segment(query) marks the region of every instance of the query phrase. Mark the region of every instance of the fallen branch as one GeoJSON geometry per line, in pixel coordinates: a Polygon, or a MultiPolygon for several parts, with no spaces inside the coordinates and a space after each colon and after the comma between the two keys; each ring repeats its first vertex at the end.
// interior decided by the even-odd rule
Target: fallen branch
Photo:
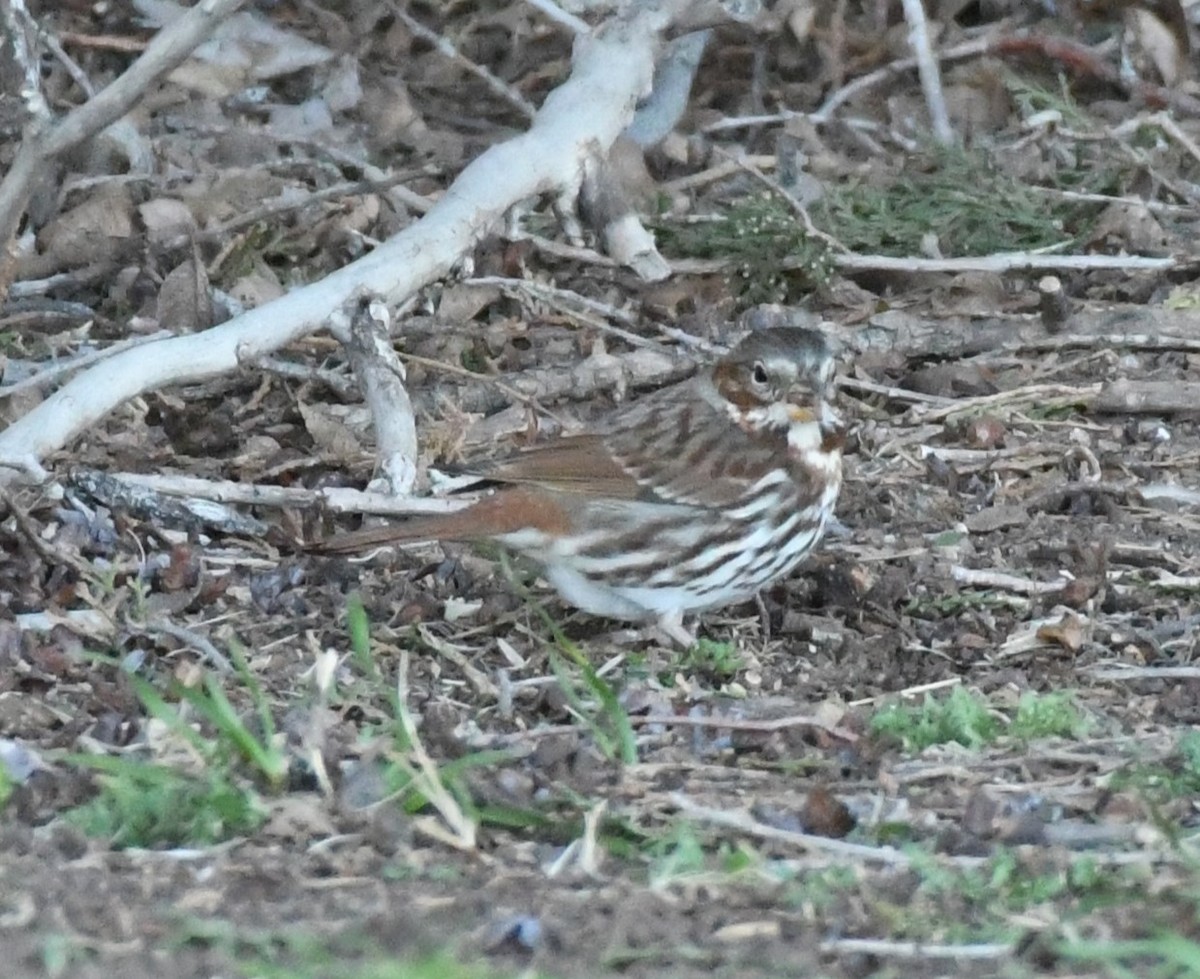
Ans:
{"type": "Polygon", "coordinates": [[[1200,410],[1200,383],[1180,381],[1147,381],[1122,379],[1104,384],[1089,406],[1090,412],[1122,415],[1129,414],[1157,414],[1194,413],[1200,410]]]}
{"type": "Polygon", "coordinates": [[[851,743],[858,741],[858,735],[847,729],[832,725],[813,715],[798,715],[758,720],[717,716],[653,715],[634,715],[629,718],[631,726],[640,727],[660,725],[666,727],[688,727],[752,733],[767,734],[799,727],[815,728],[825,732],[835,738],[851,743]]]}
{"type": "Polygon", "coordinates": [[[97,478],[101,478],[115,486],[170,497],[183,497],[201,501],[272,507],[324,508],[333,512],[395,516],[449,512],[464,506],[468,500],[459,497],[453,500],[428,497],[397,497],[347,488],[329,487],[314,490],[273,485],[216,480],[169,474],[104,473],[81,469],[71,472],[69,484],[90,494],[97,478]]]}
{"type": "Polygon", "coordinates": [[[384,486],[372,485],[373,490],[383,489],[395,496],[408,496],[416,480],[418,444],[412,404],[405,386],[405,371],[390,340],[389,329],[391,319],[386,305],[381,302],[364,300],[351,304],[355,307],[350,313],[348,327],[336,317],[330,328],[345,348],[372,416],[376,442],[377,465],[384,486]]]}
{"type": "Polygon", "coordinates": [[[842,938],[822,940],[819,947],[822,952],[846,955],[874,956],[915,960],[992,960],[1009,957],[1017,951],[1016,943],[982,943],[967,945],[948,945],[893,941],[878,939],[842,938]]]}
{"type": "Polygon", "coordinates": [[[941,75],[937,59],[933,52],[922,0],[902,0],[904,15],[909,28],[909,43],[913,50],[935,140],[940,146],[951,146],[954,142],[954,134],[950,124],[941,82],[941,75]]]}

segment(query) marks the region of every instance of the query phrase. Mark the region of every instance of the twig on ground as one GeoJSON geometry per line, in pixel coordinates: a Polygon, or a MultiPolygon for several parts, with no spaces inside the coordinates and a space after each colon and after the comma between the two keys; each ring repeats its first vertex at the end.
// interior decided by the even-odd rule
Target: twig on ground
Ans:
{"type": "MultiPolygon", "coordinates": [[[[832,253],[829,260],[843,273],[871,271],[918,274],[931,273],[962,273],[975,272],[1010,273],[1050,271],[1060,269],[1083,271],[1119,270],[1128,271],[1164,271],[1178,267],[1184,263],[1171,257],[1160,257],[1093,255],[1059,255],[1022,252],[973,257],[940,259],[847,253],[832,253]]],[[[676,274],[712,274],[731,268],[735,262],[731,259],[673,259],[670,264],[676,274]]],[[[808,259],[790,257],[781,260],[780,267],[795,270],[804,266],[808,259]]]]}
{"type": "Polygon", "coordinates": [[[156,526],[194,529],[254,537],[265,536],[269,528],[264,522],[209,499],[192,497],[184,499],[165,498],[153,490],[95,470],[80,469],[71,471],[68,483],[109,508],[120,508],[156,526]]]}
{"type": "Polygon", "coordinates": [[[1117,349],[1156,351],[1177,351],[1200,354],[1200,338],[1191,338],[1158,334],[1139,333],[1121,334],[1082,334],[1072,333],[1040,338],[1023,339],[1003,349],[1015,351],[1050,351],[1076,349],[1108,350],[1117,349]]]}
{"type": "Polygon", "coordinates": [[[913,50],[935,140],[942,146],[950,146],[956,141],[950,124],[941,82],[941,77],[938,62],[933,53],[922,0],[902,0],[904,15],[909,27],[909,43],[913,50]]]}
{"type": "Polygon", "coordinates": [[[591,29],[587,23],[573,14],[563,10],[554,0],[525,0],[526,3],[543,13],[550,19],[568,28],[577,34],[581,35],[588,34],[591,29]]]}
{"type": "Polygon", "coordinates": [[[521,230],[509,240],[530,242],[538,251],[554,257],[598,266],[604,268],[617,268],[618,264],[614,259],[590,248],[557,241],[521,230]]]}
{"type": "Polygon", "coordinates": [[[868,706],[888,700],[901,699],[910,699],[916,696],[960,685],[963,681],[961,677],[952,677],[946,679],[913,686],[897,691],[848,702],[850,707],[868,706]]]}
{"type": "Polygon", "coordinates": [[[1062,591],[1067,582],[1041,582],[997,571],[971,569],[956,565],[951,567],[951,576],[957,583],[971,587],[1009,591],[1023,595],[1047,595],[1062,591]]]}
{"type": "Polygon", "coordinates": [[[559,417],[542,405],[547,402],[584,400],[600,392],[655,387],[682,379],[695,371],[695,359],[676,350],[657,345],[605,354],[602,362],[593,357],[571,366],[538,368],[509,375],[504,380],[474,373],[463,368],[401,353],[405,360],[469,378],[470,382],[447,394],[461,411],[491,413],[513,401],[528,404],[550,417],[559,417]]]}
{"type": "Polygon", "coordinates": [[[447,58],[462,66],[466,71],[480,79],[490,90],[509,103],[528,118],[532,118],[536,113],[536,107],[522,96],[520,92],[488,70],[465,56],[446,38],[429,28],[413,17],[395,0],[389,0],[388,6],[394,16],[398,19],[417,37],[432,45],[447,58]]]}
{"type": "MultiPolygon", "coordinates": [[[[830,94],[816,112],[808,116],[815,125],[824,125],[837,109],[851,98],[869,89],[887,82],[920,66],[916,57],[896,61],[874,72],[855,79],[840,89],[830,94]]],[[[944,62],[962,60],[979,56],[988,52],[991,47],[990,39],[982,38],[937,53],[937,60],[944,62]]]]}
{"type": "Polygon", "coordinates": [[[1048,443],[1031,442],[997,449],[969,449],[921,444],[917,446],[919,457],[923,459],[934,457],[942,461],[966,465],[976,469],[996,467],[997,463],[1009,460],[1022,460],[1032,456],[1040,460],[1048,458],[1058,461],[1062,456],[1061,448],[1048,443]]]}
{"type": "Polygon", "coordinates": [[[1085,672],[1096,679],[1126,681],[1149,680],[1200,679],[1200,666],[1163,666],[1151,667],[1128,664],[1094,664],[1083,667],[1085,672]]]}
{"type": "Polygon", "coordinates": [[[0,503],[12,516],[17,530],[29,546],[44,559],[52,565],[62,565],[72,568],[81,579],[87,579],[93,576],[94,570],[88,563],[78,556],[56,546],[42,537],[39,529],[25,509],[18,504],[12,494],[0,486],[0,503]]]}
{"type": "Polygon", "coordinates": [[[89,99],[95,96],[95,89],[87,75],[79,65],[65,50],[57,37],[51,31],[43,31],[41,35],[46,46],[61,64],[86,97],[89,99]]]}
{"type": "Polygon", "coordinates": [[[611,319],[631,326],[636,324],[638,318],[613,305],[587,297],[575,291],[530,280],[498,276],[485,276],[464,280],[466,285],[496,286],[506,293],[519,297],[531,297],[545,302],[575,318],[579,319],[586,325],[612,334],[633,346],[644,347],[658,347],[654,341],[612,325],[606,320],[611,319]]]}
{"type": "MultiPolygon", "coordinates": [[[[220,480],[211,480],[172,474],[126,473],[99,473],[109,480],[169,496],[180,496],[237,504],[276,507],[324,507],[333,512],[398,516],[449,512],[467,505],[468,499],[440,499],[429,497],[399,497],[341,487],[329,487],[317,490],[220,480]]],[[[78,469],[73,472],[72,479],[87,479],[89,470],[78,469]]]]}
{"type": "Polygon", "coordinates": [[[457,667],[477,694],[486,701],[493,702],[498,698],[498,688],[487,675],[472,663],[470,657],[455,646],[439,637],[425,624],[421,624],[416,628],[421,639],[431,650],[457,667]]]}
{"type": "Polygon", "coordinates": [[[1036,384],[988,395],[957,399],[950,404],[926,410],[916,406],[908,410],[920,421],[926,423],[943,420],[947,417],[961,412],[1014,406],[1033,402],[1043,409],[1057,406],[1088,405],[1101,389],[1101,385],[1097,383],[1079,387],[1051,384],[1036,384]]]}
{"type": "Polygon", "coordinates": [[[664,193],[671,194],[681,193],[699,188],[745,171],[747,165],[761,171],[775,168],[777,162],[775,155],[751,155],[739,158],[731,159],[701,171],[668,181],[661,185],[661,189],[664,193]]]}
{"type": "MultiPolygon", "coordinates": [[[[433,371],[465,378],[491,387],[508,397],[513,404],[522,404],[531,409],[537,411],[561,422],[560,418],[540,403],[536,395],[527,394],[504,382],[498,378],[471,370],[460,365],[404,352],[397,354],[402,361],[417,365],[433,371]]],[[[455,405],[465,411],[476,410],[468,403],[456,398],[455,405]]]]}
{"type": "Polygon", "coordinates": [[[1200,162],[1200,146],[1179,125],[1167,112],[1160,112],[1152,115],[1148,121],[1162,129],[1166,134],[1177,142],[1196,162],[1200,162]]]}
{"type": "Polygon", "coordinates": [[[1090,412],[1122,415],[1135,414],[1147,414],[1160,415],[1195,412],[1200,406],[1200,383],[1183,381],[1149,381],[1121,378],[1115,381],[1104,383],[1088,406],[1090,412]]]}
{"type": "Polygon", "coordinates": [[[349,375],[332,370],[286,360],[278,357],[268,356],[260,359],[255,365],[266,371],[291,379],[324,384],[344,397],[359,393],[359,389],[349,375]]]}
{"type": "Polygon", "coordinates": [[[894,941],[878,939],[841,938],[823,940],[819,946],[821,952],[850,955],[877,956],[910,960],[993,960],[1010,956],[1017,950],[1014,943],[983,943],[967,945],[942,945],[894,941]]]}
{"type": "Polygon", "coordinates": [[[1118,255],[1064,255],[1018,252],[975,257],[932,259],[908,257],[900,258],[877,255],[845,254],[832,256],[841,271],[857,271],[861,270],[907,272],[994,272],[998,273],[1063,269],[1079,271],[1112,270],[1137,271],[1164,271],[1175,267],[1180,263],[1173,258],[1118,255]]]}
{"type": "Polygon", "coordinates": [[[731,718],[715,715],[703,717],[684,715],[653,715],[630,715],[629,720],[633,727],[660,725],[670,727],[685,727],[708,728],[753,733],[769,733],[799,727],[809,727],[819,729],[836,738],[852,743],[858,741],[858,735],[846,729],[829,724],[812,715],[801,715],[759,720],[731,718]]]}
{"type": "Polygon", "coordinates": [[[336,199],[377,193],[385,197],[400,192],[404,193],[403,203],[414,211],[413,202],[421,202],[420,214],[432,207],[432,202],[399,185],[403,181],[412,178],[410,173],[384,175],[381,170],[378,177],[360,181],[345,181],[329,187],[297,194],[289,192],[222,223],[164,240],[161,246],[165,249],[179,248],[192,241],[223,241],[234,233],[272,218],[295,212],[314,204],[336,199]]]}
{"type": "Polygon", "coordinates": [[[169,636],[191,647],[201,654],[203,659],[219,671],[226,674],[232,674],[234,669],[231,663],[215,646],[209,639],[191,630],[163,620],[156,620],[143,623],[126,622],[123,627],[127,632],[153,637],[157,635],[169,636]]]}
{"type": "MultiPolygon", "coordinates": [[[[410,495],[416,478],[418,449],[414,412],[405,384],[405,370],[390,340],[390,314],[384,301],[363,299],[352,301],[349,309],[331,320],[330,330],[344,346],[372,416],[376,442],[377,466],[389,493],[400,497],[410,495]]],[[[377,490],[382,488],[372,484],[367,488],[377,490]]]]}
{"type": "MultiPolygon", "coordinates": [[[[808,851],[831,854],[861,863],[900,867],[907,867],[913,862],[910,856],[890,846],[878,847],[852,843],[832,838],[778,828],[758,821],[745,813],[714,808],[693,802],[683,792],[672,792],[669,796],[670,801],[683,814],[701,821],[721,826],[756,837],[800,847],[808,851]]],[[[987,858],[964,858],[981,864],[987,858]]]]}
{"type": "Polygon", "coordinates": [[[936,405],[943,406],[953,403],[952,399],[882,384],[860,378],[841,376],[836,381],[838,388],[870,394],[881,394],[889,400],[907,403],[936,405]]]}
{"type": "Polygon", "coordinates": [[[139,38],[113,35],[83,34],[71,31],[63,31],[58,34],[61,42],[76,47],[97,50],[136,54],[143,52],[147,46],[147,42],[139,38]]]}
{"type": "MultiPolygon", "coordinates": [[[[779,181],[769,176],[742,157],[734,157],[733,162],[785,201],[801,221],[807,234],[823,242],[836,254],[849,254],[849,249],[834,237],[816,227],[803,203],[781,185],[779,181]]],[[[715,151],[723,156],[731,156],[720,147],[714,147],[715,151]]]]}
{"type": "MultiPolygon", "coordinates": [[[[28,118],[27,122],[37,128],[49,125],[52,115],[41,89],[40,63],[36,49],[36,38],[39,31],[23,0],[17,0],[0,5],[0,38],[5,39],[13,61],[23,77],[17,94],[23,104],[28,118]]],[[[8,236],[0,237],[0,248],[7,245],[8,236]]]]}
{"type": "Polygon", "coordinates": [[[1192,215],[1196,212],[1194,205],[1176,204],[1133,196],[1125,196],[1066,190],[1055,187],[1046,187],[1030,183],[1025,188],[1035,193],[1056,197],[1062,200],[1085,203],[1120,204],[1138,208],[1143,208],[1153,213],[1160,213],[1172,215],[1192,215]]]}

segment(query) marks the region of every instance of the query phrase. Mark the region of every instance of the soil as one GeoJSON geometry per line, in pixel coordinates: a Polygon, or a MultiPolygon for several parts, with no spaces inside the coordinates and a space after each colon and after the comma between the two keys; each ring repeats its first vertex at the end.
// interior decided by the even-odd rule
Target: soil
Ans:
{"type": "MultiPolygon", "coordinates": [[[[364,485],[373,466],[365,414],[335,342],[319,336],[280,353],[306,373],[265,366],[137,399],[48,463],[53,486],[10,493],[0,531],[0,737],[42,761],[0,810],[0,940],[7,976],[409,975],[368,966],[444,955],[504,975],[670,977],[1107,975],[1200,976],[1198,945],[1172,959],[1160,936],[1200,942],[1193,836],[1200,777],[1186,746],[1200,713],[1196,626],[1200,619],[1200,521],[1196,516],[1200,402],[1112,411],[1100,395],[1153,382],[1187,393],[1200,357],[1188,311],[1195,241],[1194,160],[1167,140],[1146,149],[1113,133],[1140,110],[1119,91],[1076,80],[1072,95],[1106,121],[1097,159],[1121,171],[1113,196],[1144,194],[1179,266],[1171,272],[1064,272],[1072,319],[1039,326],[1038,273],[875,273],[835,278],[798,299],[844,345],[842,407],[852,422],[837,526],[803,568],[753,602],[704,615],[699,633],[716,644],[689,656],[564,607],[531,569],[484,548],[436,544],[356,561],[305,554],[297,545],[355,524],[316,507],[240,507],[264,526],[244,533],[112,502],[90,491],[89,474],[134,471],[306,488],[364,485]],[[177,705],[213,679],[256,731],[254,690],[206,660],[209,644],[225,657],[236,642],[262,692],[290,766],[277,788],[241,761],[207,759],[261,799],[263,824],[220,842],[130,847],[85,834],[73,817],[104,785],[78,752],[201,771],[197,752],[148,708],[134,675],[177,705]],[[391,793],[385,774],[413,755],[391,739],[399,677],[424,750],[477,817],[473,843],[456,837],[444,811],[391,793]],[[887,707],[942,699],[969,690],[997,734],[919,748],[875,721],[887,707]],[[949,354],[866,342],[900,318],[962,342],[949,354]],[[1003,732],[1037,702],[1062,713],[1063,731],[1003,732]],[[970,339],[1009,328],[1063,342],[969,348],[970,339]],[[370,627],[372,668],[355,654],[349,621],[359,601],[370,627]],[[1115,310],[1127,319],[1120,338],[1088,331],[1088,323],[1115,310]],[[312,670],[330,650],[334,685],[320,689],[312,670]],[[1148,318],[1167,308],[1179,333],[1165,339],[1148,318]],[[618,716],[628,718],[636,757],[622,759],[618,716]],[[29,627],[38,612],[58,617],[50,630],[29,627]],[[69,617],[91,609],[101,628],[69,617]]],[[[604,381],[606,364],[631,348],[538,299],[446,283],[428,292],[400,329],[404,351],[503,381],[504,389],[412,361],[408,365],[425,464],[448,467],[586,424],[639,393],[604,381]],[[537,387],[555,370],[580,372],[571,399],[537,387]]],[[[256,11],[298,35],[356,52],[368,94],[331,132],[413,174],[410,190],[434,194],[479,151],[523,123],[487,89],[382,13],[369,25],[373,60],[349,43],[357,25],[321,5],[283,2],[256,11]],[[377,142],[384,89],[425,119],[419,135],[377,142]]],[[[893,59],[866,47],[872,14],[851,2],[843,11],[860,67],[822,47],[831,35],[754,39],[720,30],[706,56],[681,133],[752,110],[765,85],[774,105],[816,106],[846,70],[862,74],[893,59]]],[[[695,274],[648,287],[631,274],[492,238],[473,256],[477,272],[530,276],[639,313],[633,332],[658,343],[663,325],[715,342],[732,338],[748,302],[724,273],[695,274]]],[[[240,142],[257,138],[252,113],[166,85],[138,125],[170,166],[204,175],[223,222],[234,212],[226,181],[266,179],[273,195],[299,174],[308,192],[330,183],[328,159],[263,136],[270,165],[257,170],[240,142]]],[[[242,269],[213,268],[216,284],[248,290],[319,277],[407,220],[371,194],[314,206],[194,243],[211,267],[218,250],[237,249],[242,269]]],[[[139,226],[120,268],[54,297],[91,308],[92,327],[6,320],[12,360],[127,337],[130,319],[160,310],[168,277],[191,254],[139,226]]],[[[522,5],[482,4],[481,10],[413,11],[535,100],[569,71],[569,44],[522,5]]],[[[858,175],[925,165],[885,131],[922,99],[916,78],[904,75],[891,104],[854,106],[886,132],[875,160],[843,133],[829,135],[830,167],[858,175]]],[[[147,37],[126,15],[67,4],[55,27],[82,36],[147,37]]],[[[1011,98],[974,138],[1009,151],[1013,173],[1031,181],[1011,98]]],[[[68,50],[100,81],[126,65],[126,55],[77,41],[68,50]]],[[[741,174],[696,193],[697,214],[763,188],[741,174]]],[[[1046,130],[1029,147],[1046,169],[1086,141],[1046,130]]],[[[659,184],[701,169],[675,144],[651,158],[659,184]]],[[[200,193],[171,183],[165,168],[136,203],[200,193]]],[[[1131,218],[1109,233],[1113,254],[1146,229],[1131,218]]],[[[998,97],[992,86],[952,76],[957,96],[998,97]]],[[[100,151],[67,167],[73,178],[105,171],[100,151]]],[[[271,84],[281,104],[306,89],[295,76],[271,84]]],[[[774,153],[773,134],[750,134],[737,147],[774,153]]],[[[1030,29],[1095,31],[1039,14],[1030,29]]],[[[215,744],[213,725],[184,706],[186,721],[215,744]]],[[[58,61],[46,69],[61,99],[67,90],[58,61]]],[[[946,22],[950,40],[982,27],[946,22]]]]}

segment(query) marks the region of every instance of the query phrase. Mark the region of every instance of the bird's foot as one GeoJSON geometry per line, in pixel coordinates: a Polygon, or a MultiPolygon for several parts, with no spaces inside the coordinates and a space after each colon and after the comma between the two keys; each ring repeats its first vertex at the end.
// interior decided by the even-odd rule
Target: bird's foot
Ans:
{"type": "Polygon", "coordinates": [[[650,644],[666,648],[687,650],[696,645],[697,637],[682,625],[682,613],[668,613],[652,624],[615,629],[604,633],[602,639],[620,648],[644,647],[650,644]]]}
{"type": "Polygon", "coordinates": [[[695,645],[697,641],[696,635],[683,626],[683,614],[681,610],[677,610],[661,615],[652,629],[666,639],[668,645],[674,645],[686,650],[695,645]]]}

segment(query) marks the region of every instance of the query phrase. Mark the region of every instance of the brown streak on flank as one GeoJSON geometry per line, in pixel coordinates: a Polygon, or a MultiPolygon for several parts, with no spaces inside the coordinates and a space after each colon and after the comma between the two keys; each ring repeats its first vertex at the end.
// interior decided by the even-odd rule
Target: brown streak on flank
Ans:
{"type": "Polygon", "coordinates": [[[693,410],[691,405],[687,405],[681,410],[678,422],[678,437],[680,441],[687,441],[692,435],[693,410]]]}
{"type": "Polygon", "coordinates": [[[719,437],[715,439],[710,435],[707,439],[696,440],[696,444],[686,456],[684,461],[687,468],[696,468],[710,456],[717,447],[714,443],[720,441],[719,437]]]}

